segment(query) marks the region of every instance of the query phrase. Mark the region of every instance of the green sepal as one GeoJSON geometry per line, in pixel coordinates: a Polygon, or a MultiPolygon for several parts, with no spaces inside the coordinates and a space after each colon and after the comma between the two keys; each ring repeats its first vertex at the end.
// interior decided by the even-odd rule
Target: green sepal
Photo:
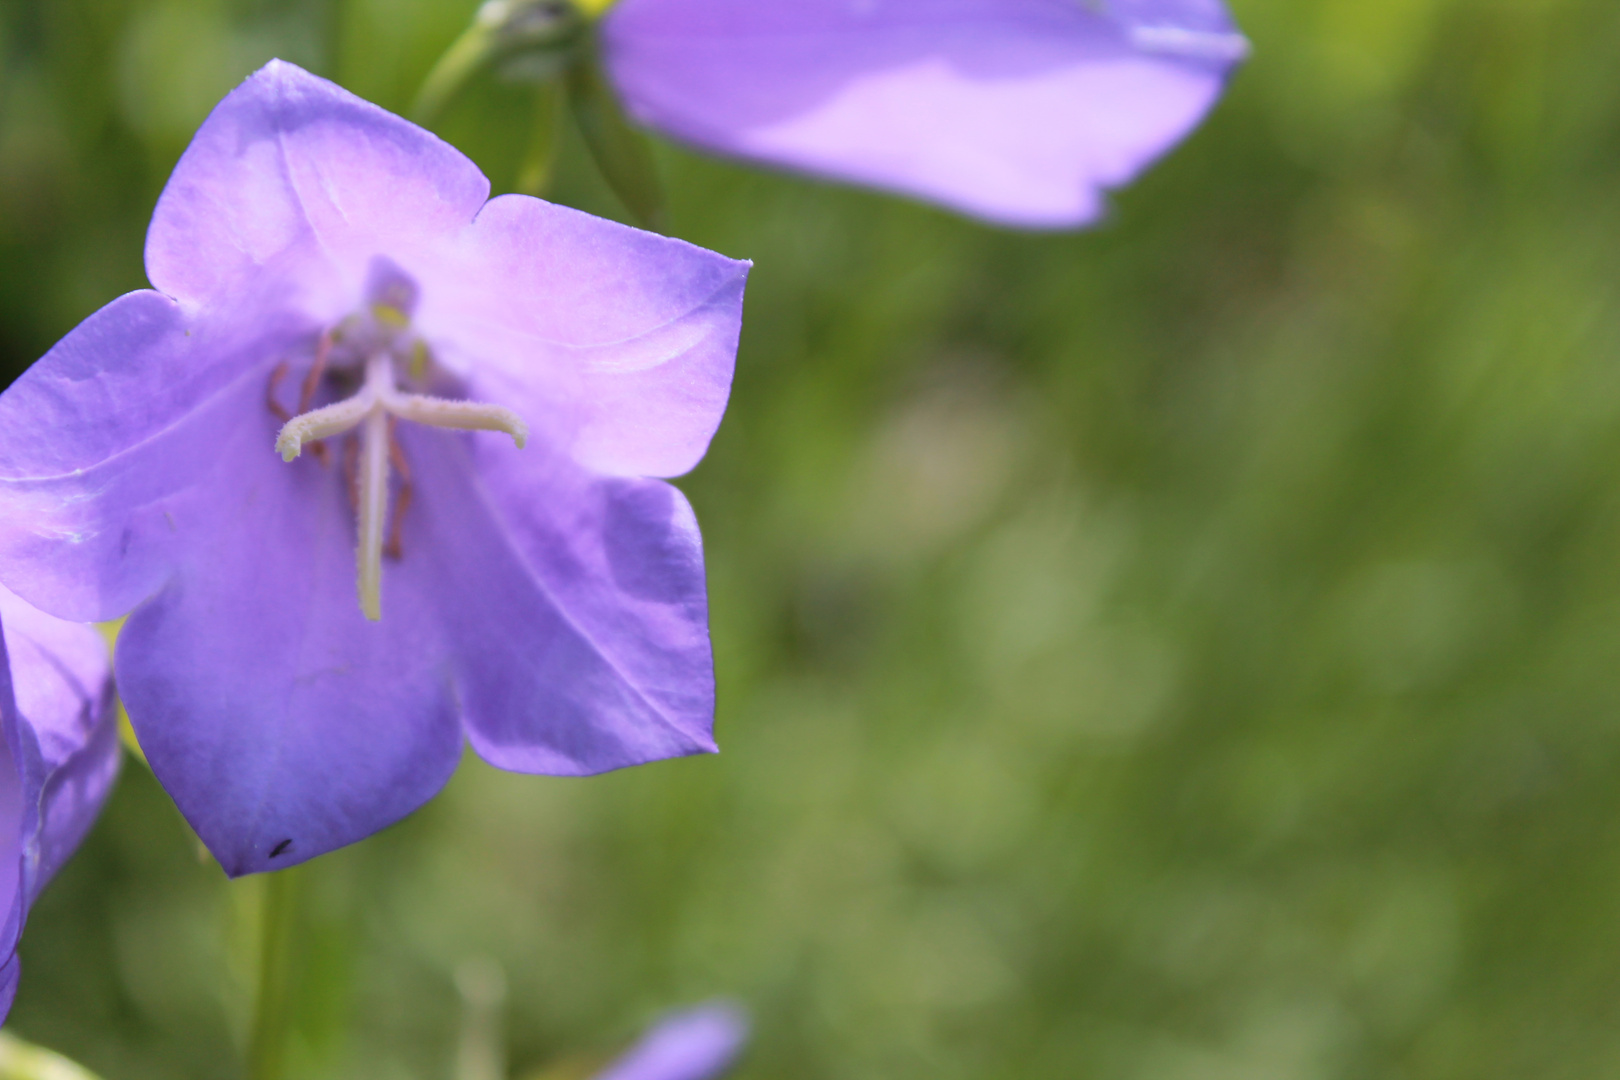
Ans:
{"type": "Polygon", "coordinates": [[[536,107],[528,145],[516,179],[515,190],[519,193],[542,197],[548,193],[554,176],[561,131],[561,117],[564,93],[559,79],[552,79],[536,86],[536,107]]]}
{"type": "Polygon", "coordinates": [[[667,219],[666,200],[649,144],[645,137],[629,123],[605,80],[593,49],[588,49],[568,70],[566,81],[570,105],[585,142],[606,182],[634,217],[645,227],[662,231],[667,219]]]}

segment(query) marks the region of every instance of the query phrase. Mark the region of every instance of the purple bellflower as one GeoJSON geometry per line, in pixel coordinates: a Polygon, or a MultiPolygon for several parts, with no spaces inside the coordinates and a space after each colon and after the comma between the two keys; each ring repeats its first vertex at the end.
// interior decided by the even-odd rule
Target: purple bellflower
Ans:
{"type": "Polygon", "coordinates": [[[29,908],[87,833],[111,788],[120,763],[110,658],[105,643],[93,628],[49,617],[0,587],[0,799],[0,894],[9,906],[0,937],[0,1021],[10,1011],[20,972],[17,948],[29,908]]]}
{"type": "Polygon", "coordinates": [[[650,1030],[633,1046],[595,1076],[593,1080],[712,1080],[728,1071],[742,1050],[748,1035],[748,1020],[739,1008],[725,1003],[710,1003],[670,1015],[650,1030]]]}
{"type": "Polygon", "coordinates": [[[287,866],[366,836],[414,810],[447,782],[466,740],[492,765],[524,772],[579,776],[677,755],[712,752],[713,680],[700,533],[684,496],[658,479],[689,471],[704,453],[729,396],[747,264],[522,195],[488,199],[488,182],[470,160],[431,134],[294,66],[275,60],[234,90],[204,122],[159,199],[147,237],[146,268],[155,290],[125,294],[82,323],[0,397],[0,581],[59,616],[98,621],[130,611],[115,657],[121,692],[148,762],[199,836],[231,875],[287,866]]]}
{"type": "Polygon", "coordinates": [[[601,31],[605,64],[629,114],[648,126],[711,151],[904,193],[1002,224],[1034,228],[1073,227],[1093,221],[1103,210],[1102,190],[1123,184],[1192,130],[1222,92],[1227,75],[1249,48],[1219,0],[618,0],[604,16],[601,31]]]}

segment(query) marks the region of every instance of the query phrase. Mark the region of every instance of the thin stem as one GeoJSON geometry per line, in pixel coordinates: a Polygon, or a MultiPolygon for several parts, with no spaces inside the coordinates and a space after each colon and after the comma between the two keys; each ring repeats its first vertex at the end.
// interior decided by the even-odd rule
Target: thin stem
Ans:
{"type": "Polygon", "coordinates": [[[504,1080],[507,1072],[502,1016],[506,998],[506,980],[501,966],[491,959],[479,958],[463,962],[455,972],[455,984],[463,1003],[461,1036],[458,1047],[454,1080],[504,1080]]]}
{"type": "Polygon", "coordinates": [[[292,952],[301,880],[300,867],[267,873],[263,879],[259,919],[258,983],[248,1053],[248,1080],[284,1080],[287,1039],[292,1017],[292,952]]]}
{"type": "Polygon", "coordinates": [[[558,4],[551,0],[487,0],[479,8],[472,22],[435,64],[424,81],[412,108],[412,116],[420,123],[430,123],[474,73],[489,64],[520,56],[561,58],[575,48],[584,26],[579,10],[574,4],[558,4]]]}
{"type": "Polygon", "coordinates": [[[412,107],[411,114],[419,123],[431,123],[471,75],[488,61],[493,47],[493,30],[483,18],[476,18],[438,60],[426,78],[412,107]]]}

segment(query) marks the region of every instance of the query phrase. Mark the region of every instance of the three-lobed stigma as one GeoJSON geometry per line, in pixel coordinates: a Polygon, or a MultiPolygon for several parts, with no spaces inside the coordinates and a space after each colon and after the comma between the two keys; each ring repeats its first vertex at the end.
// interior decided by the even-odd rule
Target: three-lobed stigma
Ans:
{"type": "MultiPolygon", "coordinates": [[[[401,371],[420,373],[426,349],[408,331],[415,304],[415,285],[391,264],[373,265],[372,299],[362,315],[350,318],[336,334],[323,334],[303,385],[299,414],[286,418],[274,445],[286,463],[298,458],[307,445],[321,446],[321,441],[354,432],[358,442],[358,459],[349,459],[353,469],[351,492],[357,520],[357,559],[359,606],[367,619],[380,620],[381,568],[385,548],[399,552],[399,524],[410,498],[409,474],[392,429],[399,419],[454,430],[506,432],[520,449],[527,443],[528,427],[518,415],[503,406],[401,391],[401,371]],[[309,407],[319,384],[327,375],[352,374],[356,366],[364,372],[359,388],[350,396],[314,409],[309,407]],[[398,469],[403,481],[390,539],[388,526],[390,469],[398,469]]],[[[272,374],[270,402],[277,415],[287,416],[275,403],[274,388],[285,373],[284,364],[272,374]]]]}

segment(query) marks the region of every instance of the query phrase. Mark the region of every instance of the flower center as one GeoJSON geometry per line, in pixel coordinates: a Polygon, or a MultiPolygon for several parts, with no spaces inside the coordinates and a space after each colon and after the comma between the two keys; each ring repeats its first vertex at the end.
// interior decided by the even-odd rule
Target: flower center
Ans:
{"type": "MultiPolygon", "coordinates": [[[[274,445],[286,463],[298,458],[306,444],[323,451],[320,441],[354,432],[358,442],[358,461],[350,457],[351,493],[357,520],[358,601],[366,619],[380,620],[381,562],[386,546],[399,555],[399,524],[410,499],[409,472],[393,430],[398,419],[449,429],[507,432],[521,450],[528,437],[527,424],[512,411],[501,406],[401,391],[399,377],[400,368],[420,369],[427,354],[422,342],[407,332],[415,298],[414,284],[391,266],[385,268],[386,279],[369,290],[374,298],[368,313],[345,320],[336,331],[323,334],[301,392],[300,413],[287,419],[274,445]],[[353,395],[311,410],[311,398],[325,375],[353,375],[357,367],[364,376],[353,395]],[[388,527],[391,466],[400,472],[402,481],[391,532],[388,527]]],[[[283,365],[273,373],[270,393],[271,409],[286,415],[275,403],[274,388],[286,372],[283,365]]]]}

